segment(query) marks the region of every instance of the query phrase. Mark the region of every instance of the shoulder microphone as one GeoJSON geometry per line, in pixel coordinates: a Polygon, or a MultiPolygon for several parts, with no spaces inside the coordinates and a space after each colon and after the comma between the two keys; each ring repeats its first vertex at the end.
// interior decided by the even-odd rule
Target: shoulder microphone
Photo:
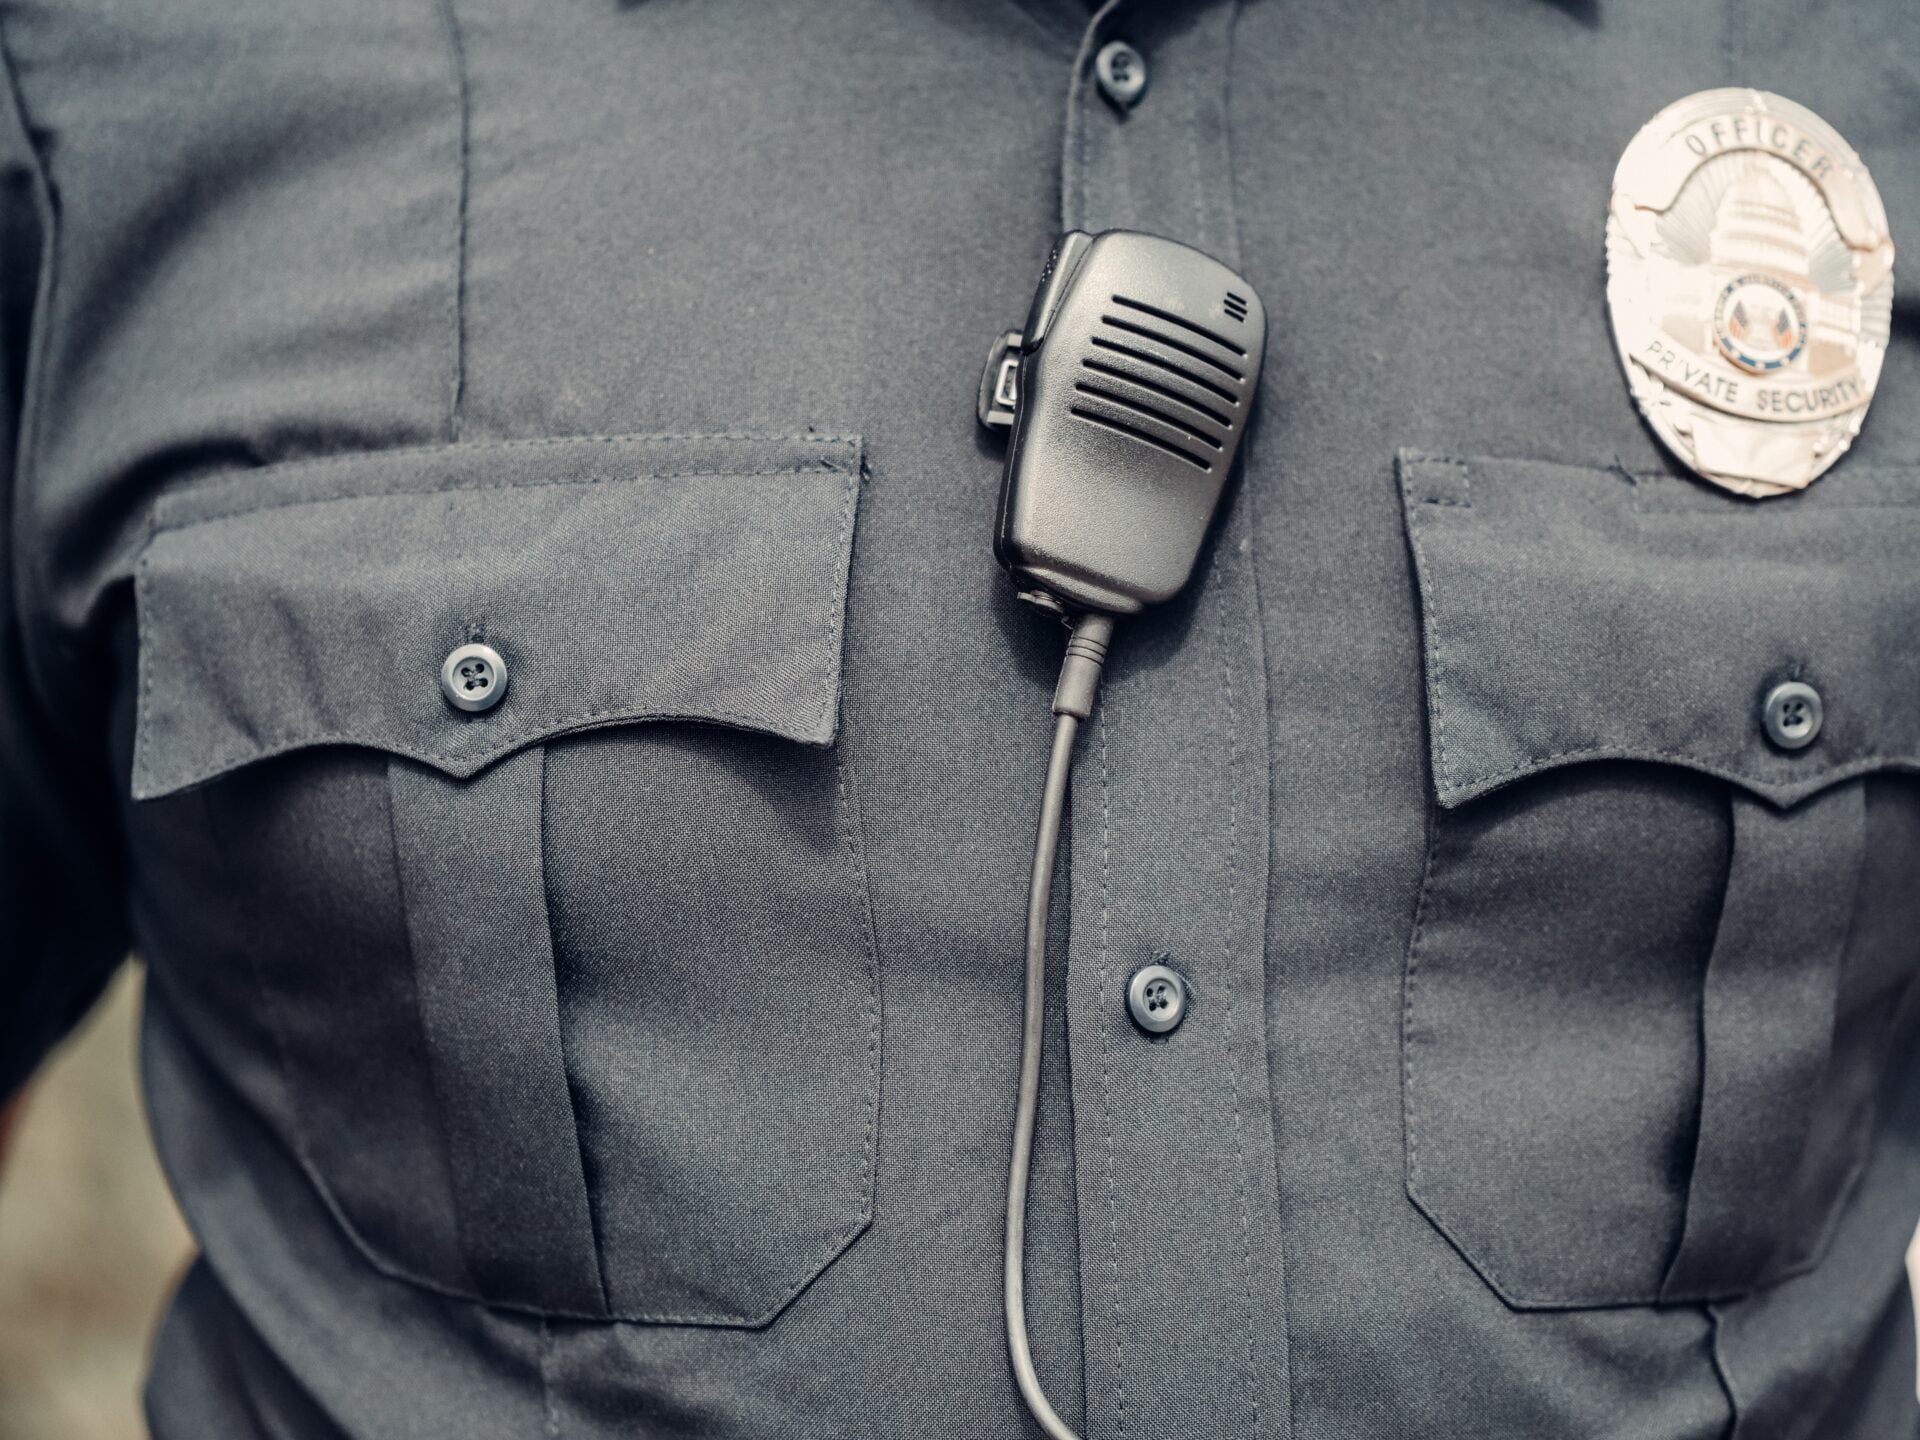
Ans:
{"type": "Polygon", "coordinates": [[[1266,315],[1251,286],[1227,267],[1189,246],[1143,234],[1113,230],[1096,236],[1076,231],[1061,238],[1038,287],[1019,344],[1018,385],[995,532],[995,556],[1021,584],[1056,597],[1066,610],[1128,615],[1171,598],[1187,583],[1243,438],[1263,359],[1266,315]]]}
{"type": "Polygon", "coordinates": [[[1061,237],[1043,273],[1022,332],[1002,337],[981,384],[980,415],[985,423],[1012,423],[994,535],[994,552],[1029,602],[1073,626],[1051,708],[1057,717],[1034,851],[1027,910],[1023,1040],[1008,1189],[1003,1278],[1010,1363],[1024,1403],[1051,1440],[1078,1440],[1045,1397],[1032,1362],[1024,1307],[1024,1227],[1044,1028],[1046,930],[1051,887],[1078,724],[1090,717],[1116,619],[1172,599],[1190,580],[1246,431],[1264,355],[1265,312],[1251,285],[1227,267],[1191,247],[1137,232],[1071,233],[1061,237]]]}

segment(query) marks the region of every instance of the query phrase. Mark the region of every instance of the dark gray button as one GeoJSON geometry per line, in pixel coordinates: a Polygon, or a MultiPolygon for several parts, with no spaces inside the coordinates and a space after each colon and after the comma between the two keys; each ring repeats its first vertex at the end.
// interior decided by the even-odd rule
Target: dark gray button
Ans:
{"type": "Polygon", "coordinates": [[[1133,974],[1127,987],[1127,1000],[1130,1017],[1142,1029],[1153,1034],[1164,1034],[1177,1028],[1184,1018],[1188,1003],[1187,987],[1182,977],[1166,965],[1157,963],[1142,967],[1133,974]]]}
{"type": "Polygon", "coordinates": [[[472,643],[456,648],[443,661],[440,680],[444,696],[451,705],[464,712],[479,712],[491,709],[504,697],[508,683],[508,673],[504,659],[496,650],[486,644],[472,643]]]}
{"type": "Polygon", "coordinates": [[[1780,749],[1791,751],[1804,748],[1814,741],[1822,728],[1824,708],[1821,696],[1812,686],[1798,681],[1778,684],[1766,695],[1762,709],[1763,728],[1769,741],[1780,749]]]}
{"type": "Polygon", "coordinates": [[[1124,109],[1132,107],[1143,95],[1148,80],[1144,58],[1129,44],[1117,40],[1107,43],[1097,54],[1095,62],[1096,77],[1101,90],[1111,102],[1124,109]]]}

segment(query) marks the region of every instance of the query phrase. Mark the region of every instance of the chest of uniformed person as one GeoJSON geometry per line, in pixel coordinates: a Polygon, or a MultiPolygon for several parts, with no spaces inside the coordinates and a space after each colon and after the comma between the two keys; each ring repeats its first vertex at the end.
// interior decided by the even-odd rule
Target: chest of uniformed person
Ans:
{"type": "MultiPolygon", "coordinates": [[[[1597,1340],[1705,1395],[1705,1311],[1819,1279],[1872,1177],[1889,1049],[1920,932],[1920,652],[1909,640],[1920,592],[1920,354],[1900,308],[1872,416],[1850,454],[1802,495],[1752,503],[1681,475],[1634,413],[1607,325],[1602,232],[1611,166],[1639,123],[1702,79],[1712,37],[1676,16],[1556,43],[1564,74],[1464,97],[1437,74],[1501,72],[1499,26],[1424,16],[1420,55],[1377,55],[1341,16],[1252,6],[1240,19],[1225,100],[1222,39],[1140,23],[1153,85],[1126,116],[1088,99],[1076,223],[1232,233],[1272,315],[1264,393],[1231,518],[1192,595],[1125,635],[1076,783],[1032,1235],[1037,1348],[1102,1434],[1149,1425],[1162,1378],[1127,1383],[1164,1296],[1183,1367],[1245,1392],[1247,1434],[1272,1421],[1283,1367],[1331,1375],[1356,1346],[1507,1384],[1531,1353],[1573,1409],[1614,1403],[1580,1358],[1597,1340]],[[1158,1041],[1127,1022],[1126,980],[1162,959],[1191,985],[1192,1013],[1158,1041]],[[1233,163],[1184,153],[1209,104],[1232,107],[1233,163]]],[[[995,153],[939,185],[889,157],[913,150],[773,64],[773,39],[686,22],[709,62],[758,75],[788,138],[724,151],[698,173],[637,137],[694,122],[666,42],[607,109],[486,134],[471,196],[465,433],[188,479],[158,501],[133,579],[139,624],[124,701],[140,922],[161,1016],[282,1145],[359,1259],[386,1278],[539,1322],[610,1322],[641,1383],[680,1395],[661,1346],[743,1370],[876,1340],[875,1288],[949,1337],[911,1348],[929,1394],[1004,1397],[993,1282],[1017,1021],[1021,868],[1053,645],[1011,601],[985,552],[998,455],[971,432],[979,353],[1017,315],[1056,218],[1046,179],[995,153]],[[570,146],[619,164],[638,193],[570,236],[537,162],[570,146]],[[784,220],[777,238],[725,223],[755,195],[784,220]]],[[[1805,100],[1862,149],[1900,230],[1920,235],[1920,157],[1874,124],[1899,74],[1861,85],[1831,56],[1791,85],[1753,39],[1750,77],[1805,100]]],[[[998,37],[971,105],[1052,124],[1061,57],[998,37]]],[[[586,60],[587,33],[556,26],[501,86],[586,60]]],[[[1400,1416],[1448,1415],[1445,1383],[1391,1361],[1400,1416]]],[[[874,100],[907,115],[932,62],[902,58],[874,100]]],[[[1316,1435],[1359,1434],[1363,1407],[1326,1399],[1316,1435]]],[[[621,1393],[579,1358],[578,1393],[621,1393]]]]}

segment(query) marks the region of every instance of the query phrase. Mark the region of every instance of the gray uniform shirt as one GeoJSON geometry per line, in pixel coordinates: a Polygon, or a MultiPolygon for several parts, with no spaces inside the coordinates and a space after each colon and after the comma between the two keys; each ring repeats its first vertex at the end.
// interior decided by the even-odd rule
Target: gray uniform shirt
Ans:
{"type": "Polygon", "coordinates": [[[1920,318],[1899,298],[1880,396],[1854,451],[1803,496],[1752,504],[1680,475],[1633,413],[1606,326],[1601,228],[1614,161],[1642,122],[1690,91],[1747,83],[1795,97],[1838,127],[1875,173],[1898,243],[1920,247],[1920,51],[1908,6],[1590,0],[1116,5],[880,0],[777,6],[710,0],[11,0],[6,5],[0,344],[10,481],[0,613],[0,1090],[20,1080],[130,941],[151,961],[145,1076],[162,1154],[203,1249],[160,1330],[149,1409],[161,1440],[1026,1434],[1002,1348],[998,1255],[1016,1061],[1024,877],[1062,635],[1020,608],[986,553],[999,450],[972,417],[987,342],[1018,319],[1056,230],[1124,226],[1184,239],[1240,268],[1270,311],[1269,361],[1238,487],[1190,592],[1123,631],[1076,773],[1060,886],[1027,1284],[1042,1379],[1089,1437],[1875,1439],[1915,1432],[1913,1328],[1899,1258],[1920,1206],[1914,987],[1920,918],[1920,318]],[[1161,956],[1191,983],[1191,1014],[1162,1041],[1128,1024],[1126,979],[1161,956]],[[468,715],[441,698],[442,658],[479,639],[508,664],[504,702],[468,715]],[[1759,697],[1788,677],[1823,694],[1821,738],[1789,755],[1765,743],[1759,697]],[[1090,61],[1109,37],[1138,47],[1150,80],[1129,111],[1101,98],[1090,61]]]}

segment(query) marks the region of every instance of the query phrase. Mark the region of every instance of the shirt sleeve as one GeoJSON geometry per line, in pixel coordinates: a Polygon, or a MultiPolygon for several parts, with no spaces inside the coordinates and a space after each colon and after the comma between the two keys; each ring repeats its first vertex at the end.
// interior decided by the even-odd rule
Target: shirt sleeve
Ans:
{"type": "Polygon", "coordinates": [[[29,660],[33,638],[23,600],[26,555],[19,539],[27,467],[23,462],[32,336],[40,307],[55,207],[33,152],[8,65],[0,62],[0,1103],[13,1094],[47,1051],[85,1013],[126,952],[121,855],[113,819],[107,745],[98,723],[62,724],[61,706],[35,682],[29,660]]]}

